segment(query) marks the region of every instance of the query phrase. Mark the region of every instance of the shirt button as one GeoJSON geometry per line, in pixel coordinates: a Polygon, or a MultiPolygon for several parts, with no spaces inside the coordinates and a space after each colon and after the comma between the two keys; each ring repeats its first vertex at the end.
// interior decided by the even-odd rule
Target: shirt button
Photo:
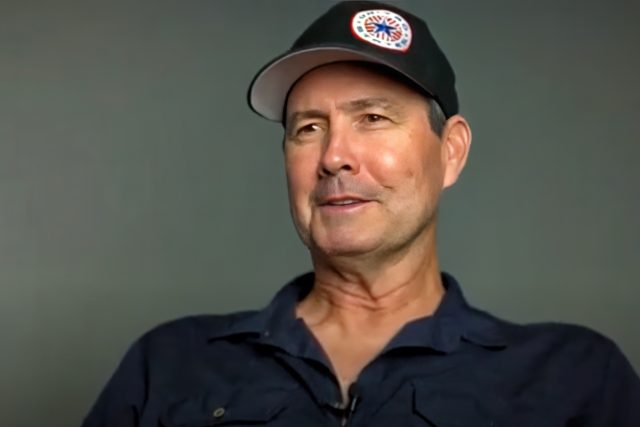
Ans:
{"type": "Polygon", "coordinates": [[[219,407],[214,410],[212,414],[214,418],[220,418],[226,413],[225,408],[221,407],[219,407]]]}

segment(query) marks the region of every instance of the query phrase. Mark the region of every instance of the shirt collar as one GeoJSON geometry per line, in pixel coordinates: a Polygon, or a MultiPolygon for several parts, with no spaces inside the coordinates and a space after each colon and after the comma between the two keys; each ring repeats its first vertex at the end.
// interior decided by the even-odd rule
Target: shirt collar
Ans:
{"type": "Polygon", "coordinates": [[[402,329],[387,346],[385,351],[401,347],[426,347],[444,353],[455,351],[463,340],[487,348],[502,348],[507,346],[507,339],[504,329],[503,322],[488,314],[472,307],[468,304],[456,279],[444,271],[441,276],[445,294],[440,304],[433,315],[417,319],[406,324],[402,329]]]}
{"type": "MultiPolygon", "coordinates": [[[[446,291],[441,303],[433,315],[408,322],[387,346],[384,352],[401,347],[422,347],[445,353],[453,352],[463,340],[487,348],[499,348],[506,347],[508,343],[504,323],[492,316],[468,305],[456,280],[450,274],[442,273],[442,281],[446,291]]],[[[281,347],[290,352],[303,355],[309,351],[309,337],[302,321],[296,318],[295,307],[311,290],[314,280],[314,273],[308,273],[298,277],[284,286],[264,309],[231,317],[228,324],[223,327],[218,326],[211,331],[209,338],[213,339],[243,334],[251,335],[267,343],[281,347]]]]}
{"type": "Polygon", "coordinates": [[[307,295],[313,286],[314,273],[307,273],[296,278],[279,290],[268,305],[260,311],[246,312],[230,318],[228,323],[223,326],[217,325],[213,327],[209,335],[210,339],[222,338],[234,335],[248,335],[264,337],[270,341],[286,335],[296,328],[300,322],[296,317],[295,311],[297,303],[307,295]]]}

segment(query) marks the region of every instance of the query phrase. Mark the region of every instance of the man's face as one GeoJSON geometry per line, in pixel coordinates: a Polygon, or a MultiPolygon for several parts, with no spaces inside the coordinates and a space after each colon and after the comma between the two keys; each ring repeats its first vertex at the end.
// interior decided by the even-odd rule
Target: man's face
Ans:
{"type": "Polygon", "coordinates": [[[313,253],[350,256],[390,252],[426,241],[433,226],[439,196],[443,186],[445,159],[440,139],[431,129],[428,118],[428,106],[424,97],[398,81],[357,64],[337,63],[320,67],[306,74],[294,87],[288,99],[284,153],[290,203],[293,218],[300,237],[313,253]]]}

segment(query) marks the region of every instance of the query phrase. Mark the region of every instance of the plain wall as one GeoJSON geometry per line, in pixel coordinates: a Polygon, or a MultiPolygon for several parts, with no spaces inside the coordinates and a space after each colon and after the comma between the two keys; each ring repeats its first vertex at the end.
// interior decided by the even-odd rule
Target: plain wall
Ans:
{"type": "MultiPolygon", "coordinates": [[[[326,0],[252,1],[246,0],[66,1],[0,1],[0,403],[0,426],[77,426],[130,343],[151,326],[182,315],[262,307],[282,284],[310,267],[305,248],[299,242],[289,219],[281,150],[281,127],[254,116],[245,104],[247,85],[260,67],[287,47],[307,25],[333,2],[326,0]]],[[[640,104],[639,5],[635,1],[416,0],[394,2],[425,18],[457,71],[462,110],[475,132],[469,164],[460,182],[445,194],[440,213],[439,241],[442,266],[460,280],[471,302],[508,319],[522,322],[556,320],[586,325],[614,338],[636,367],[640,367],[639,323],[640,207],[640,104]]]]}

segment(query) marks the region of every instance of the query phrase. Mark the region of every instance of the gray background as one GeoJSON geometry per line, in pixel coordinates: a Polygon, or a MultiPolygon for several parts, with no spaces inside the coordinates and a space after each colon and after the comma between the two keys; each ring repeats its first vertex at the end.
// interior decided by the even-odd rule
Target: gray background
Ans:
{"type": "MultiPolygon", "coordinates": [[[[131,341],[156,323],[187,314],[230,311],[262,306],[285,281],[309,268],[307,257],[290,224],[282,168],[279,126],[257,119],[245,105],[245,90],[256,69],[283,50],[331,1],[234,1],[174,0],[110,2],[76,1],[37,2],[0,0],[0,426],[77,426],[131,341]]],[[[639,140],[640,13],[637,1],[475,1],[428,0],[395,2],[426,18],[457,71],[463,111],[475,129],[470,164],[458,185],[446,194],[441,211],[440,246],[443,267],[458,276],[472,302],[516,322],[554,320],[585,324],[614,338],[636,367],[640,367],[637,300],[640,253],[639,140]]]]}

